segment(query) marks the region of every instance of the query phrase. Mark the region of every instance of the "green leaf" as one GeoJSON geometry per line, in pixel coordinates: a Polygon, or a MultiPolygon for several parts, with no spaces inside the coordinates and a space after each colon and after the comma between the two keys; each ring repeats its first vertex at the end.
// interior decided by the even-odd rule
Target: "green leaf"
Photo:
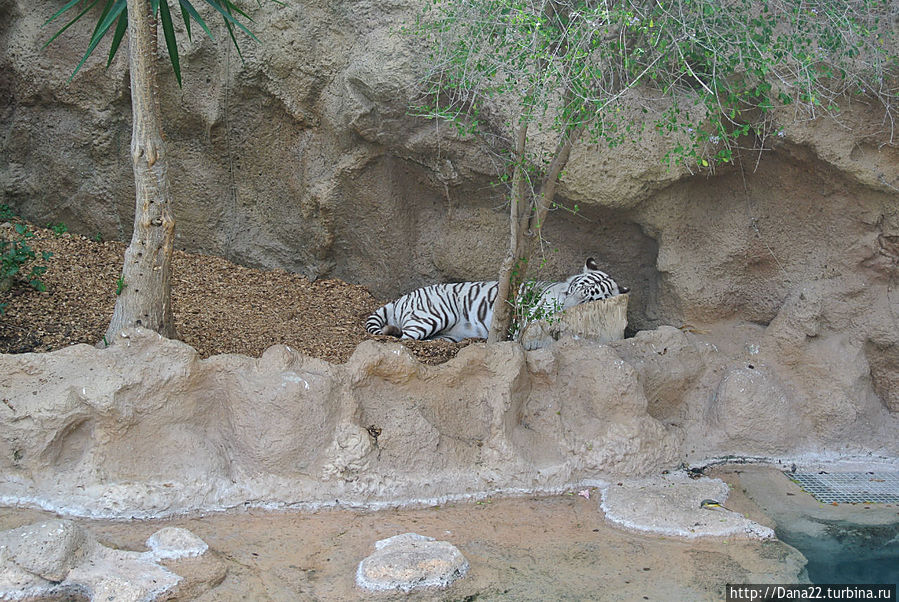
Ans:
{"type": "Polygon", "coordinates": [[[115,31],[110,49],[106,66],[108,68],[112,61],[127,30],[128,20],[127,15],[127,11],[125,11],[119,16],[116,29],[115,31]]]}
{"type": "MultiPolygon", "coordinates": [[[[64,32],[72,25],[81,19],[99,0],[93,0],[85,9],[54,34],[41,48],[45,48],[64,32]]],[[[44,27],[64,12],[82,0],[73,0],[64,8],[44,23],[44,27]]]]}
{"type": "MultiPolygon", "coordinates": [[[[185,12],[199,24],[209,37],[209,38],[214,40],[214,37],[206,24],[189,0],[179,0],[183,14],[185,12]]],[[[189,36],[190,34],[190,29],[187,21],[185,21],[189,36]]]]}
{"type": "MultiPolygon", "coordinates": [[[[230,36],[236,47],[238,46],[232,30],[231,25],[236,26],[242,30],[252,39],[257,42],[260,42],[252,33],[252,32],[231,15],[232,10],[239,13],[252,22],[250,18],[236,7],[228,0],[204,0],[211,6],[222,15],[225,20],[225,24],[229,31],[230,36]]],[[[237,52],[240,54],[239,47],[237,52]]]]}
{"type": "Polygon", "coordinates": [[[182,83],[179,58],[176,39],[172,19],[167,0],[162,0],[159,3],[159,13],[168,52],[170,59],[179,87],[181,87],[182,83]]]}
{"type": "Polygon", "coordinates": [[[244,17],[246,19],[251,22],[254,22],[252,18],[248,14],[243,11],[235,4],[229,0],[221,0],[222,2],[227,8],[229,12],[233,11],[244,17]]]}
{"type": "Polygon", "coordinates": [[[95,29],[87,50],[70,77],[68,81],[72,80],[110,28],[112,24],[127,7],[126,0],[107,0],[107,3],[95,29]]]}
{"type": "Polygon", "coordinates": [[[179,2],[181,11],[182,19],[184,23],[188,39],[192,41],[192,38],[190,22],[190,16],[183,4],[179,2]]]}
{"type": "MultiPolygon", "coordinates": [[[[77,4],[86,0],[70,0],[65,6],[58,11],[45,22],[42,26],[45,26],[73,7],[77,4]]],[[[81,13],[83,14],[87,11],[90,7],[81,13]]],[[[97,0],[95,0],[91,5],[95,4],[97,0]]]]}

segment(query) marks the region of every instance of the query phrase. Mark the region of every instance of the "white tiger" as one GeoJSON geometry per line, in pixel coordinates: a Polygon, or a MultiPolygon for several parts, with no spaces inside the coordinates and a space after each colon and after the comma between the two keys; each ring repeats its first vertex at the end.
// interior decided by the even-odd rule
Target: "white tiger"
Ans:
{"type": "MultiPolygon", "coordinates": [[[[383,306],[370,315],[366,322],[367,332],[416,340],[443,339],[457,342],[467,338],[487,338],[493,315],[493,308],[498,289],[497,281],[440,284],[430,285],[411,292],[383,306]]],[[[537,282],[537,289],[540,293],[538,305],[548,314],[557,308],[566,309],[584,303],[611,297],[629,292],[628,288],[619,286],[610,276],[600,270],[592,257],[586,260],[582,273],[573,276],[562,282],[537,282]]]]}

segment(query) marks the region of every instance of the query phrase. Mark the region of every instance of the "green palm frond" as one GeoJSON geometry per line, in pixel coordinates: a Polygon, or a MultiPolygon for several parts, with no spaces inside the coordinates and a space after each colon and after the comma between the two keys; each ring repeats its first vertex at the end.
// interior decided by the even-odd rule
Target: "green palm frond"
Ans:
{"type": "MultiPolygon", "coordinates": [[[[163,35],[173,71],[180,87],[182,80],[176,33],[169,2],[177,2],[188,38],[191,39],[191,21],[196,22],[210,38],[214,40],[211,31],[190,0],[151,0],[151,6],[154,14],[162,25],[163,35]]],[[[87,49],[70,77],[69,82],[75,76],[96,48],[109,32],[114,31],[106,66],[110,65],[118,50],[127,30],[127,0],[104,0],[103,8],[89,41],[87,49]]],[[[239,29],[254,41],[259,41],[241,20],[253,23],[252,18],[231,0],[203,0],[221,16],[233,44],[243,59],[234,30],[239,29]]],[[[55,33],[44,45],[45,48],[94,8],[102,0],[70,0],[45,22],[44,27],[67,13],[78,11],[76,15],[55,33]]],[[[285,4],[278,0],[269,0],[281,5],[285,4]]],[[[257,6],[262,4],[257,0],[257,6]]]]}
{"type": "MultiPolygon", "coordinates": [[[[124,11],[118,18],[116,30],[115,30],[106,66],[108,68],[114,57],[127,30],[127,11],[124,11]]],[[[74,72],[72,76],[74,78],[74,72]]]]}
{"type": "Polygon", "coordinates": [[[117,19],[124,13],[127,19],[126,7],[127,9],[127,0],[107,0],[93,33],[87,50],[78,64],[70,77],[70,81],[81,68],[96,47],[105,36],[112,24],[117,19]]]}
{"type": "Polygon", "coordinates": [[[43,25],[47,25],[56,19],[64,13],[78,4],[83,3],[87,6],[75,17],[59,30],[44,44],[42,48],[45,48],[64,32],[72,25],[81,19],[99,0],[94,0],[90,2],[85,2],[82,0],[72,0],[46,21],[43,25]]]}

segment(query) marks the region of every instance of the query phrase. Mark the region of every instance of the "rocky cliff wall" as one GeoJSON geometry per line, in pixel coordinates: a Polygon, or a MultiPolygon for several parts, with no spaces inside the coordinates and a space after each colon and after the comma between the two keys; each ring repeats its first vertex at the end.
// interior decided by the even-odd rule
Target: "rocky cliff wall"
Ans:
{"type": "MultiPolygon", "coordinates": [[[[516,371],[485,387],[490,396],[450,400],[424,383],[460,387],[448,366],[436,377],[409,366],[404,377],[359,377],[347,390],[347,369],[317,365],[304,381],[330,403],[313,412],[273,394],[301,385],[281,373],[262,379],[249,358],[221,357],[202,364],[179,346],[169,351],[178,391],[200,406],[176,405],[180,426],[164,432],[173,447],[204,432],[202,447],[175,471],[203,470],[234,484],[248,457],[265,468],[264,491],[279,491],[284,460],[307,446],[324,454],[293,462],[291,475],[359,472],[326,458],[356,454],[402,465],[396,474],[428,474],[483,465],[490,469],[463,489],[487,487],[494,469],[510,487],[544,479],[533,466],[564,466],[553,483],[599,472],[649,470],[686,458],[723,454],[817,453],[849,446],[859,453],[897,453],[879,440],[889,428],[895,442],[899,379],[899,150],[881,113],[855,99],[839,118],[807,122],[781,114],[782,135],[765,143],[772,149],[711,175],[664,168],[660,141],[647,137],[614,150],[582,145],[575,149],[560,188],[563,200],[581,206],[577,215],[556,211],[546,226],[549,274],[562,277],[592,254],[631,291],[629,322],[633,331],[668,325],[693,333],[703,344],[663,341],[675,336],[669,327],[615,345],[630,390],[639,382],[641,404],[585,406],[547,431],[525,428],[548,410],[528,406],[542,397],[521,392],[546,386],[545,400],[559,394],[549,384],[580,378],[563,360],[531,360],[504,350],[516,371]],[[241,438],[218,429],[241,429],[262,407],[290,431],[241,438]],[[374,451],[366,426],[397,423],[393,430],[423,438],[374,451]],[[216,402],[220,379],[245,379],[240,407],[216,402]],[[408,449],[439,450],[441,466],[417,467],[408,449]],[[472,421],[454,425],[453,405],[469,404],[472,421]],[[404,401],[396,408],[364,402],[400,395],[404,401]],[[566,419],[594,430],[566,436],[566,419]],[[608,411],[622,415],[627,428],[604,423],[608,411]],[[236,373],[216,377],[210,366],[232,365],[236,373]],[[514,465],[492,463],[514,447],[514,465]],[[643,426],[661,445],[644,449],[643,426]],[[477,447],[501,432],[502,445],[477,447]],[[631,466],[627,458],[645,453],[646,463],[631,466]],[[395,391],[391,379],[417,383],[395,391]],[[709,362],[709,348],[729,359],[709,362]]],[[[163,108],[170,147],[179,245],[249,264],[341,277],[387,298],[433,281],[492,279],[505,248],[507,227],[502,191],[494,187],[497,149],[406,114],[407,103],[418,72],[420,52],[395,32],[417,2],[306,2],[253,10],[263,44],[245,43],[243,63],[229,47],[198,36],[183,48],[184,89],[163,77],[163,108]]],[[[88,35],[86,26],[42,51],[50,32],[39,27],[56,6],[48,1],[0,0],[0,200],[37,223],[65,221],[73,230],[127,240],[132,219],[133,186],[128,157],[130,112],[124,56],[104,71],[101,50],[71,83],[66,82],[88,35]]],[[[105,412],[151,414],[164,407],[121,409],[116,386],[98,398],[58,393],[76,416],[25,457],[63,466],[80,464],[105,412]]],[[[108,466],[125,452],[111,435],[83,467],[101,481],[154,473],[155,460],[140,466],[108,466]]],[[[582,371],[604,373],[617,359],[592,349],[582,371]]],[[[379,365],[407,360],[371,348],[379,365]]],[[[376,491],[393,491],[389,473],[378,473],[376,491]]],[[[125,361],[110,351],[98,356],[100,364],[125,361]]],[[[51,355],[55,359],[90,353],[83,349],[51,355]]],[[[428,488],[414,479],[405,484],[409,491],[428,488]]],[[[310,363],[290,356],[281,363],[310,363]]]]}
{"type": "MultiPolygon", "coordinates": [[[[501,129],[495,146],[458,136],[450,128],[408,116],[407,107],[423,65],[423,53],[397,31],[420,4],[414,0],[381,3],[303,1],[280,7],[270,2],[252,11],[262,43],[243,43],[243,62],[226,42],[223,29],[214,30],[218,45],[201,35],[181,47],[185,82],[180,90],[166,71],[161,85],[180,247],[221,255],[247,265],[279,267],[315,276],[329,275],[365,285],[386,298],[435,281],[493,278],[507,243],[504,191],[491,185],[500,171],[501,129]]],[[[881,113],[857,100],[836,120],[803,121],[781,114],[782,136],[765,142],[772,150],[760,156],[744,152],[740,165],[712,176],[663,165],[664,142],[651,133],[614,150],[583,145],[576,148],[562,182],[561,200],[581,208],[576,216],[558,210],[547,223],[548,276],[563,277],[591,253],[634,291],[630,321],[636,328],[725,316],[766,323],[801,281],[838,278],[860,269],[862,245],[886,263],[898,261],[899,152],[881,113]]],[[[52,31],[41,26],[57,7],[53,2],[0,1],[0,99],[0,199],[36,223],[64,221],[74,231],[128,240],[133,216],[133,185],[129,162],[130,120],[128,80],[124,53],[106,70],[102,46],[72,82],[67,80],[90,35],[87,22],[42,50],[52,31]]]]}
{"type": "Polygon", "coordinates": [[[284,346],[271,347],[259,359],[225,354],[200,361],[194,349],[143,330],[125,331],[117,345],[101,350],[83,344],[46,354],[0,355],[0,503],[37,505],[63,513],[113,517],[151,516],[245,505],[304,506],[421,503],[478,496],[566,490],[578,485],[634,478],[725,457],[758,457],[798,462],[849,457],[896,463],[899,452],[899,415],[883,405],[871,389],[864,358],[837,339],[812,348],[799,366],[775,363],[796,332],[776,341],[756,332],[754,347],[726,351],[697,335],[666,327],[604,345],[571,339],[528,353],[515,343],[469,345],[450,361],[437,367],[418,364],[401,345],[364,341],[346,364],[336,365],[305,357],[284,346]],[[825,374],[823,362],[837,354],[845,355],[846,367],[835,374],[825,374]]]}

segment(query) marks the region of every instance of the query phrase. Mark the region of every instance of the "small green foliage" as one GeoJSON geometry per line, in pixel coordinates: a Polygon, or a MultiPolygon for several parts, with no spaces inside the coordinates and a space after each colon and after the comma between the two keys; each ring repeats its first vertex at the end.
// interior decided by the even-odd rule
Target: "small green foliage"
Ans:
{"type": "Polygon", "coordinates": [[[124,289],[126,285],[123,276],[119,276],[116,281],[116,288],[115,293],[117,296],[121,294],[124,289]]]}
{"type": "MultiPolygon", "coordinates": [[[[426,4],[414,25],[402,30],[425,41],[431,65],[413,113],[450,122],[462,133],[485,135],[481,116],[501,106],[514,111],[508,126],[530,125],[545,133],[553,130],[560,137],[583,132],[591,142],[615,148],[626,142],[639,142],[645,132],[654,130],[672,143],[665,160],[704,170],[734,161],[734,152],[741,149],[764,150],[766,138],[778,130],[774,115],[804,120],[839,111],[839,106],[859,95],[884,108],[885,122],[894,123],[897,105],[895,3],[884,0],[851,0],[843,2],[796,0],[548,0],[435,0],[426,4]],[[789,114],[777,112],[790,106],[789,114]]],[[[518,159],[532,164],[531,172],[545,171],[549,156],[534,149],[518,159]]]]}
{"type": "Polygon", "coordinates": [[[51,223],[47,224],[47,228],[53,231],[57,237],[68,232],[68,227],[62,222],[60,222],[56,224],[51,223]]]}
{"type": "Polygon", "coordinates": [[[514,311],[510,333],[513,340],[517,340],[527,325],[532,322],[541,320],[551,323],[557,322],[563,309],[562,303],[553,296],[545,294],[547,286],[553,283],[539,281],[532,279],[528,279],[519,286],[518,293],[514,298],[513,305],[514,311]]]}
{"type": "Polygon", "coordinates": [[[103,238],[102,233],[98,231],[92,238],[93,241],[97,243],[101,243],[103,242],[103,238]]]}
{"type": "Polygon", "coordinates": [[[532,262],[525,258],[519,259],[512,271],[511,282],[517,291],[509,300],[513,310],[509,334],[512,340],[517,340],[530,322],[541,320],[552,323],[559,320],[564,306],[548,287],[556,283],[525,278],[529,263],[540,263],[533,268],[538,272],[547,266],[547,258],[541,255],[539,262],[532,262]]]}
{"type": "MultiPolygon", "coordinates": [[[[0,238],[0,291],[8,290],[13,284],[16,279],[22,280],[34,289],[42,292],[46,290],[46,286],[41,277],[45,274],[48,268],[37,263],[37,255],[28,242],[34,235],[25,223],[17,222],[12,224],[12,236],[8,235],[5,229],[0,238]]],[[[0,205],[0,216],[5,220],[11,220],[18,219],[6,205],[0,205]]],[[[53,254],[45,251],[41,253],[41,260],[47,262],[53,254]]],[[[0,305],[0,314],[4,313],[9,304],[5,302],[0,305]]]]}

